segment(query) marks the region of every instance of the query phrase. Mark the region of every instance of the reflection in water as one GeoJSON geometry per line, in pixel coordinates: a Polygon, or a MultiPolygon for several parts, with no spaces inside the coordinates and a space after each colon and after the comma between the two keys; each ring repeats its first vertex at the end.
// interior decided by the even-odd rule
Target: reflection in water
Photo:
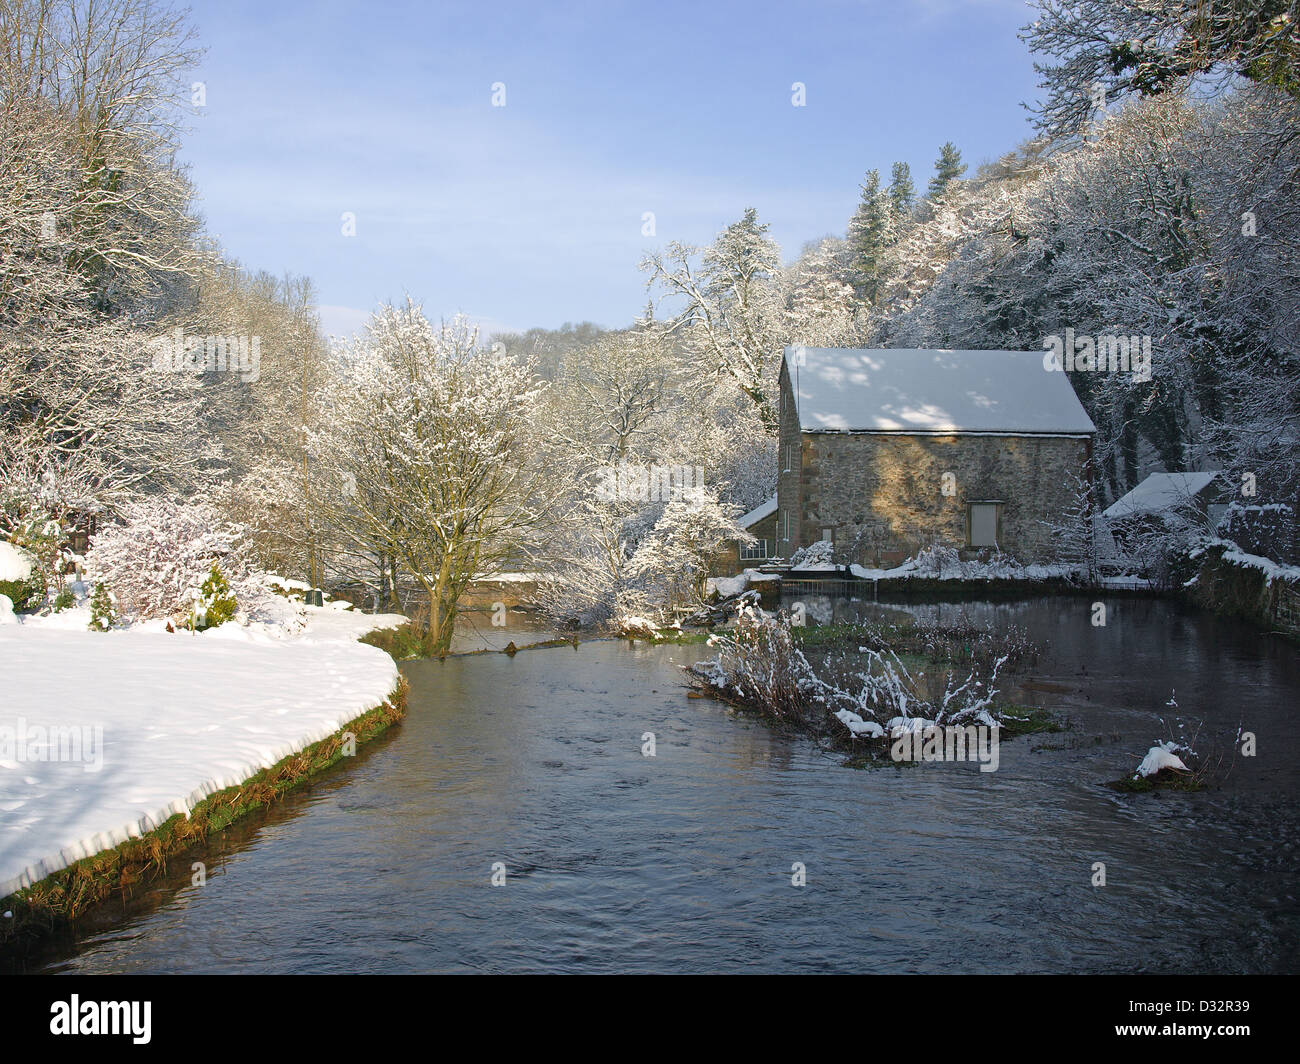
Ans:
{"type": "Polygon", "coordinates": [[[709,653],[704,647],[630,647],[625,641],[408,664],[411,716],[384,742],[232,844],[204,887],[167,891],[156,908],[84,939],[49,968],[66,971],[336,972],[367,971],[1288,971],[1297,967],[1297,741],[1292,716],[1300,689],[1297,649],[1250,629],[1160,602],[1115,598],[1105,628],[1091,627],[1088,600],[1061,598],[1029,602],[908,607],[915,614],[1019,623],[1049,644],[1023,699],[1056,706],[1075,723],[1071,732],[1007,742],[996,774],[957,764],[855,771],[841,767],[805,740],[782,737],[712,701],[686,699],[678,665],[709,653]],[[1221,788],[1196,794],[1119,795],[1099,785],[1132,770],[1150,742],[1203,717],[1200,745],[1227,747],[1240,724],[1259,735],[1259,757],[1237,761],[1221,788]],[[1107,863],[1107,887],[1089,884],[1095,861],[1107,863]],[[506,886],[489,885],[494,861],[508,868],[506,886]],[[807,886],[791,886],[792,863],[807,867],[807,886]],[[657,757],[640,754],[646,731],[657,736],[657,757]]]}

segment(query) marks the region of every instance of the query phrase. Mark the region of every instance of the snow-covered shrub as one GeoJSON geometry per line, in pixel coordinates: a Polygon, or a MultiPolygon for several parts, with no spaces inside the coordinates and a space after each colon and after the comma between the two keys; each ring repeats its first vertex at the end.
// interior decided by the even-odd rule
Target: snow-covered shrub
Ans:
{"type": "Polygon", "coordinates": [[[121,615],[126,619],[188,618],[195,593],[200,589],[214,565],[219,565],[235,594],[246,606],[266,594],[260,574],[252,568],[243,548],[243,529],[222,520],[218,510],[203,502],[181,502],[166,498],[151,498],[125,505],[120,523],[107,526],[94,536],[86,561],[89,578],[112,586],[121,615]]]}
{"type": "Polygon", "coordinates": [[[15,610],[20,611],[39,606],[46,594],[46,584],[36,557],[25,549],[8,542],[0,541],[0,593],[8,598],[15,610]]]}
{"type": "Polygon", "coordinates": [[[237,600],[219,566],[214,562],[201,588],[192,593],[192,603],[187,625],[194,632],[216,627],[235,618],[238,608],[237,600]]]}
{"type": "Polygon", "coordinates": [[[819,679],[801,649],[795,644],[790,618],[783,613],[772,616],[757,608],[741,605],[733,631],[717,640],[719,655],[714,659],[693,664],[689,670],[708,688],[720,696],[780,720],[795,721],[818,730],[824,727],[830,713],[842,707],[837,692],[819,679]]]}
{"type": "Polygon", "coordinates": [[[915,557],[915,567],[918,572],[937,577],[965,576],[968,570],[961,560],[958,551],[952,547],[941,545],[934,545],[920,550],[915,557]]]}
{"type": "Polygon", "coordinates": [[[1248,505],[1235,501],[1229,504],[1217,529],[1218,534],[1223,538],[1235,542],[1244,552],[1284,562],[1300,559],[1292,559],[1290,550],[1295,519],[1293,508],[1283,503],[1248,505]]]}
{"type": "Polygon", "coordinates": [[[91,617],[87,628],[93,631],[109,631],[118,621],[115,598],[102,580],[96,587],[91,599],[91,617]]]}
{"type": "Polygon", "coordinates": [[[819,540],[795,551],[791,558],[791,566],[795,568],[806,567],[825,567],[833,564],[834,546],[832,542],[827,540],[819,540]]]}
{"type": "Polygon", "coordinates": [[[782,613],[772,616],[750,607],[741,607],[734,630],[716,641],[721,653],[714,659],[694,664],[688,668],[706,690],[780,720],[795,722],[815,733],[835,732],[832,717],[851,732],[850,721],[873,720],[888,732],[915,722],[940,725],[997,724],[996,697],[998,675],[1009,657],[1001,653],[986,667],[973,661],[964,681],[957,673],[946,677],[941,691],[920,675],[913,675],[893,650],[859,646],[855,655],[829,656],[815,668],[796,642],[790,618],[782,613]]]}

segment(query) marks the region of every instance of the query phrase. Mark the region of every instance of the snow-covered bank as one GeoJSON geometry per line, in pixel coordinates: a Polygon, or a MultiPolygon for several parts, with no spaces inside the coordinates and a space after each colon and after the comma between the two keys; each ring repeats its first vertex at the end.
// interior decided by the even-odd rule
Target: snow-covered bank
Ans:
{"type": "Polygon", "coordinates": [[[369,616],[328,608],[309,610],[306,630],[285,638],[274,627],[225,625],[199,634],[163,632],[161,625],[143,625],[120,631],[88,632],[83,609],[0,627],[0,681],[5,695],[0,720],[0,898],[72,863],[147,832],[215,791],[240,783],[262,769],[336,731],[389,697],[398,679],[397,667],[384,651],[355,641],[364,632],[405,622],[399,615],[369,616]]]}

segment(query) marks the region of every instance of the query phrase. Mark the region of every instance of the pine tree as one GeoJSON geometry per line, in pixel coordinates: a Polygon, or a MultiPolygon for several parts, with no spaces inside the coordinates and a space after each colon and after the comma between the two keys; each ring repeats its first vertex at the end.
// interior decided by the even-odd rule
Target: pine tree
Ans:
{"type": "Polygon", "coordinates": [[[896,215],[901,216],[910,214],[916,199],[916,193],[909,166],[906,162],[894,162],[891,171],[891,182],[889,188],[889,193],[896,215]]]}
{"type": "Polygon", "coordinates": [[[890,192],[881,190],[878,170],[869,170],[861,189],[861,200],[848,228],[851,280],[860,297],[869,303],[875,302],[884,278],[884,252],[894,240],[893,212],[890,192]]]}
{"type": "Polygon", "coordinates": [[[940,156],[935,163],[935,174],[928,185],[928,194],[931,199],[937,199],[952,180],[961,178],[968,168],[961,160],[961,152],[950,142],[946,142],[942,147],[940,156]]]}

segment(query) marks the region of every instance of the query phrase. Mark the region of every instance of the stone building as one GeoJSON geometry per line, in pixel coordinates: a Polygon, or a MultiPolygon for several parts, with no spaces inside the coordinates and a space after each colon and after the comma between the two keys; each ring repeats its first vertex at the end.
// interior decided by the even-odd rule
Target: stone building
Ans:
{"type": "Polygon", "coordinates": [[[776,539],[777,515],[777,497],[774,495],[736,521],[737,525],[755,537],[753,543],[743,543],[733,540],[710,561],[710,576],[728,576],[737,574],[747,567],[759,566],[778,555],[776,539]]]}
{"type": "Polygon", "coordinates": [[[926,546],[949,546],[968,556],[996,548],[1025,562],[1044,562],[1058,553],[1051,522],[1064,522],[1074,506],[1096,430],[1063,372],[1045,369],[1042,352],[786,348],[781,373],[776,552],[785,558],[819,538],[833,541],[837,560],[872,566],[895,564],[926,546]]]}

